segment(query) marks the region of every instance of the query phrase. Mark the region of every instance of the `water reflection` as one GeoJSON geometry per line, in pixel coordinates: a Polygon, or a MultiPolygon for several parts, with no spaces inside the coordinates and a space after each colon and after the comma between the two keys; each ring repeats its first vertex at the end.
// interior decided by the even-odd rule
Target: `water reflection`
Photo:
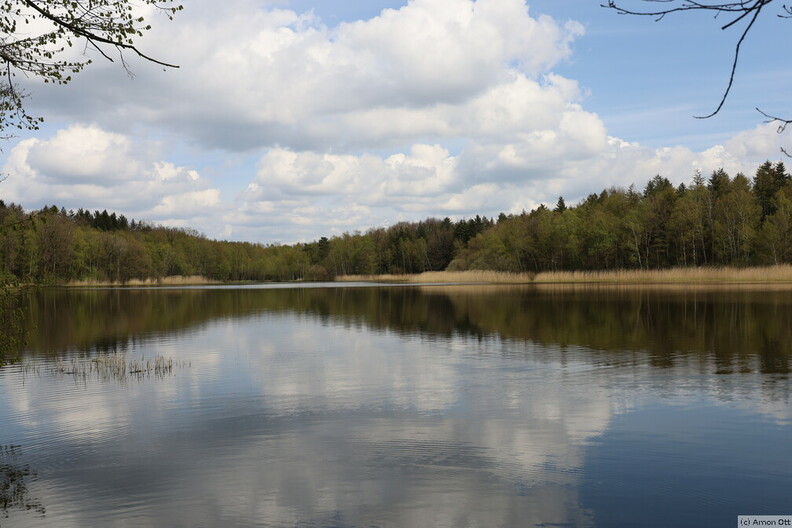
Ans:
{"type": "Polygon", "coordinates": [[[43,518],[46,511],[40,500],[32,496],[29,491],[28,484],[31,480],[36,478],[36,473],[30,469],[29,465],[20,463],[19,458],[21,454],[21,446],[15,445],[0,445],[0,517],[8,518],[12,510],[35,513],[43,518]]]}
{"type": "MultiPolygon", "coordinates": [[[[33,445],[48,518],[61,526],[102,525],[121,518],[138,525],[201,526],[629,526],[611,509],[652,511],[651,496],[664,496],[664,509],[698,500],[706,519],[731,522],[738,513],[783,505],[792,473],[779,463],[790,458],[789,345],[787,320],[792,302],[786,292],[563,291],[558,289],[437,287],[336,289],[44,292],[29,300],[29,322],[60,327],[32,334],[26,360],[46,364],[99,353],[105,346],[191,364],[168,377],[124,386],[95,379],[82,383],[25,376],[21,365],[0,368],[0,441],[33,445]],[[644,483],[667,483],[669,466],[679,475],[695,467],[695,488],[682,483],[672,489],[644,483]],[[756,485],[760,477],[775,486],[760,500],[745,501],[743,486],[756,485]],[[726,479],[736,483],[725,490],[715,484],[726,479]],[[772,355],[762,350],[766,342],[774,342],[772,355]]],[[[35,527],[38,518],[19,516],[14,525],[35,527]]]]}
{"type": "MultiPolygon", "coordinates": [[[[143,390],[81,392],[32,404],[20,400],[18,409],[51,421],[44,427],[57,441],[58,452],[78,461],[80,472],[71,472],[44,456],[48,477],[58,482],[58,497],[49,497],[51,516],[59,518],[69,505],[89,496],[106,510],[83,512],[80,524],[102,524],[107,514],[129,503],[147,504],[145,511],[127,510],[126,515],[157,519],[164,525],[191,525],[209,517],[218,525],[243,525],[251,518],[266,526],[407,526],[514,525],[525,519],[541,519],[562,525],[585,526],[590,514],[575,507],[585,440],[605,430],[612,410],[604,390],[584,391],[561,387],[562,373],[543,365],[526,366],[523,372],[511,372],[510,360],[498,359],[503,342],[456,337],[436,351],[438,343],[419,339],[401,343],[381,334],[345,330],[342,325],[321,329],[295,317],[279,316],[237,323],[234,332],[248,335],[253,347],[244,362],[210,356],[224,355],[225,329],[219,324],[182,344],[203,347],[182,385],[175,403],[164,384],[151,384],[143,390]],[[277,337],[263,340],[279,328],[277,337]],[[469,349],[464,356],[452,351],[469,349]]],[[[41,379],[27,384],[31,397],[43,389],[41,379]]]]}
{"type": "Polygon", "coordinates": [[[327,323],[439,338],[461,335],[517,338],[545,345],[579,346],[602,351],[645,351],[655,367],[669,368],[684,354],[702,355],[724,374],[756,371],[789,375],[792,346],[792,289],[747,290],[701,289],[649,289],[645,288],[536,286],[439,286],[435,287],[356,288],[129,290],[49,290],[27,297],[27,318],[31,333],[29,351],[34,354],[63,352],[69,350],[122,351],[134,346],[140,338],[189,332],[213,321],[271,313],[296,313],[318,318],[327,323]]]}

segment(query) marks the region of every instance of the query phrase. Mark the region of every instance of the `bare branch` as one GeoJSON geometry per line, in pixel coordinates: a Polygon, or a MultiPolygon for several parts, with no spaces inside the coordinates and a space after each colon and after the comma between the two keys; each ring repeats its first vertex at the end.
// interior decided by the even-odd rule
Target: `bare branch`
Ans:
{"type": "MultiPolygon", "coordinates": [[[[792,119],[784,119],[779,117],[773,116],[765,112],[758,108],[755,109],[766,118],[767,118],[764,122],[768,124],[773,123],[779,123],[777,130],[777,133],[781,134],[781,133],[785,132],[787,126],[792,124],[792,119]]],[[[781,147],[780,149],[782,153],[788,157],[792,158],[792,155],[787,151],[785,147],[781,147]]]]}
{"type": "Polygon", "coordinates": [[[758,108],[755,109],[768,119],[764,122],[768,124],[778,122],[779,124],[777,131],[779,133],[783,133],[788,125],[792,123],[792,119],[785,119],[778,117],[770,115],[758,108]]]}
{"type": "MultiPolygon", "coordinates": [[[[749,19],[736,44],[727,86],[716,108],[712,113],[702,116],[693,116],[697,119],[706,119],[717,115],[723,107],[731,91],[734,82],[742,45],[755,23],[764,8],[775,0],[742,0],[731,2],[703,2],[691,0],[643,0],[647,2],[673,4],[673,6],[664,9],[640,11],[627,9],[618,4],[616,0],[608,0],[608,4],[601,4],[602,7],[612,9],[623,15],[649,16],[659,21],[668,15],[680,12],[693,11],[713,11],[716,18],[724,13],[734,15],[728,22],[721,26],[722,30],[729,29],[749,17],[749,19]]],[[[782,8],[786,15],[778,15],[783,17],[792,16],[792,8],[785,5],[782,8]]]]}
{"type": "Polygon", "coordinates": [[[716,109],[710,114],[703,116],[693,116],[697,119],[706,119],[714,116],[721,110],[732,88],[737,67],[739,59],[740,50],[745,38],[761,12],[761,9],[768,0],[758,0],[756,5],[760,5],[755,10],[753,16],[743,32],[735,48],[734,58],[731,70],[727,87],[716,109]]]}

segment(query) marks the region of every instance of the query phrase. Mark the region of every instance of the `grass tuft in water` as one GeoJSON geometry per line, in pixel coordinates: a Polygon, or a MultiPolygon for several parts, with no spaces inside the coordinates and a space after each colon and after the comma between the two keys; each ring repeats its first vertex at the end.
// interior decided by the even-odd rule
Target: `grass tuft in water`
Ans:
{"type": "MultiPolygon", "coordinates": [[[[44,365],[43,371],[48,374],[59,376],[69,376],[80,379],[96,378],[102,380],[126,381],[130,379],[140,379],[153,376],[158,379],[174,375],[174,369],[192,366],[187,362],[177,362],[172,359],[157,355],[153,358],[138,357],[129,359],[124,353],[114,353],[93,358],[85,358],[73,357],[69,359],[59,359],[53,363],[44,365]]],[[[26,362],[22,367],[24,374],[41,375],[42,365],[38,363],[26,362]]]]}

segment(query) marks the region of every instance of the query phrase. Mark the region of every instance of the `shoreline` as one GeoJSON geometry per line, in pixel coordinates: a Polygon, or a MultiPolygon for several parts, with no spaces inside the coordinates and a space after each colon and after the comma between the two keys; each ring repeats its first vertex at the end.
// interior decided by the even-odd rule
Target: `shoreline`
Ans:
{"type": "MultiPolygon", "coordinates": [[[[644,285],[725,284],[792,284],[792,265],[785,264],[765,267],[738,268],[728,267],[675,268],[658,270],[565,271],[532,273],[520,273],[479,270],[425,272],[418,274],[348,275],[336,277],[328,282],[346,283],[359,282],[402,284],[586,284],[644,285]]],[[[153,287],[252,284],[266,283],[272,281],[220,281],[201,276],[169,276],[161,278],[134,279],[124,282],[92,280],[77,280],[51,286],[70,288],[128,287],[132,288],[153,287]]],[[[289,281],[297,283],[313,281],[289,281]]]]}
{"type": "Polygon", "coordinates": [[[476,270],[448,272],[427,272],[411,275],[353,275],[336,277],[335,282],[373,282],[415,284],[442,283],[481,284],[683,284],[792,284],[792,265],[776,265],[767,267],[735,268],[674,268],[662,270],[567,271],[559,272],[518,273],[476,270]]]}

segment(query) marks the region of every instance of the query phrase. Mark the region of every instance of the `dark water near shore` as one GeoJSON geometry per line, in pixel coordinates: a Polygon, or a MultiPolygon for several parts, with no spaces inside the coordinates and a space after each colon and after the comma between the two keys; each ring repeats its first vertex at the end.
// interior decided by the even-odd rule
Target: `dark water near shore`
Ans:
{"type": "Polygon", "coordinates": [[[376,287],[345,286],[43,291],[23,297],[28,342],[19,359],[0,368],[0,527],[57,526],[487,527],[506,526],[659,527],[735,526],[739,514],[792,514],[792,289],[741,289],[490,286],[376,287]]]}

